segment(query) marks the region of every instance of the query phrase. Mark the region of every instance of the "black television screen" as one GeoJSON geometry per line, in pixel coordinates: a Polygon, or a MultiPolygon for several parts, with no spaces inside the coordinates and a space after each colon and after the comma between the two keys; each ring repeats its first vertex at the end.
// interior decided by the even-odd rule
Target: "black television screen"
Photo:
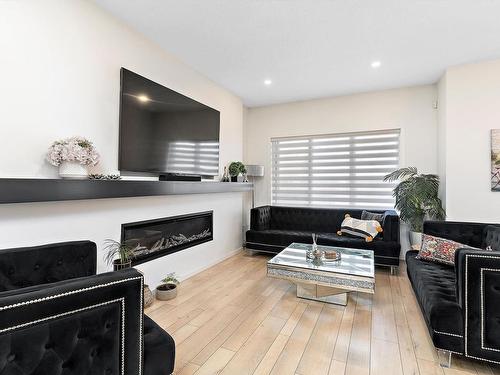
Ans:
{"type": "Polygon", "coordinates": [[[219,141],[220,113],[216,110],[143,77],[122,67],[121,72],[120,133],[119,156],[119,167],[120,171],[139,172],[144,172],[156,174],[177,174],[211,176],[219,175],[219,141]]]}

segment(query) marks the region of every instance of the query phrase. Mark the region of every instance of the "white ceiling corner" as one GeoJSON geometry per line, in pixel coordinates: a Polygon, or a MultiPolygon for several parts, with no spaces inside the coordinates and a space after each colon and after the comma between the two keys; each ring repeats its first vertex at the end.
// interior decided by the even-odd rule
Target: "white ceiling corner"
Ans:
{"type": "Polygon", "coordinates": [[[315,98],[433,83],[437,81],[447,67],[455,65],[500,57],[500,0],[353,0],[349,1],[321,0],[93,0],[98,4],[209,78],[242,98],[245,104],[250,107],[315,98]],[[382,61],[379,69],[373,69],[370,64],[376,60],[382,61]],[[264,79],[272,79],[272,85],[264,85],[264,79]]]}

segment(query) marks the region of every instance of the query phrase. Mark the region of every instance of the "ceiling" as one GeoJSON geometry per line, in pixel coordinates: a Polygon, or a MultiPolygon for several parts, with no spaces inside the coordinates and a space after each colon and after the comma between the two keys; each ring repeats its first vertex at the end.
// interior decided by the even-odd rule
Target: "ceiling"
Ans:
{"type": "Polygon", "coordinates": [[[433,83],[437,81],[447,67],[465,63],[500,57],[500,0],[140,0],[93,0],[97,3],[215,82],[239,96],[249,107],[407,86],[433,83]],[[375,69],[370,66],[373,61],[381,61],[380,67],[375,69]],[[272,80],[272,85],[263,84],[266,79],[272,80]]]}

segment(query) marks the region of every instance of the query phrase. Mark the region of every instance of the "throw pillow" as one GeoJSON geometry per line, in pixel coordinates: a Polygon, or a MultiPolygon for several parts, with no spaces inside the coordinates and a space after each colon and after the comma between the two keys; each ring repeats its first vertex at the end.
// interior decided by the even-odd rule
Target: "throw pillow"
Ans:
{"type": "Polygon", "coordinates": [[[384,214],[382,213],[375,213],[364,210],[363,209],[361,216],[361,220],[375,220],[379,222],[380,223],[382,223],[384,218],[384,214]]]}
{"type": "Polygon", "coordinates": [[[341,230],[336,233],[339,235],[347,234],[352,236],[364,238],[366,242],[371,242],[375,238],[378,233],[382,232],[382,228],[379,222],[375,220],[362,220],[353,218],[347,213],[341,225],[341,230]]]}
{"type": "Polygon", "coordinates": [[[467,248],[474,249],[473,247],[459,243],[455,241],[433,236],[426,234],[422,234],[422,241],[420,250],[416,258],[419,259],[432,262],[450,265],[454,265],[455,251],[460,248],[467,248]]]}

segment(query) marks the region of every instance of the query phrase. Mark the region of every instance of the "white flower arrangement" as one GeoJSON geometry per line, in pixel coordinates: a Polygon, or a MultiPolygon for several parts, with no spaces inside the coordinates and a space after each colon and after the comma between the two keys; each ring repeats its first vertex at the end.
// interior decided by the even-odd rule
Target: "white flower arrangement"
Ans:
{"type": "Polygon", "coordinates": [[[76,162],[82,165],[90,165],[94,166],[98,164],[100,157],[91,141],[88,140],[82,137],[75,136],[67,139],[56,141],[51,145],[46,156],[47,161],[54,166],[60,166],[64,161],[72,162],[76,162]]]}

